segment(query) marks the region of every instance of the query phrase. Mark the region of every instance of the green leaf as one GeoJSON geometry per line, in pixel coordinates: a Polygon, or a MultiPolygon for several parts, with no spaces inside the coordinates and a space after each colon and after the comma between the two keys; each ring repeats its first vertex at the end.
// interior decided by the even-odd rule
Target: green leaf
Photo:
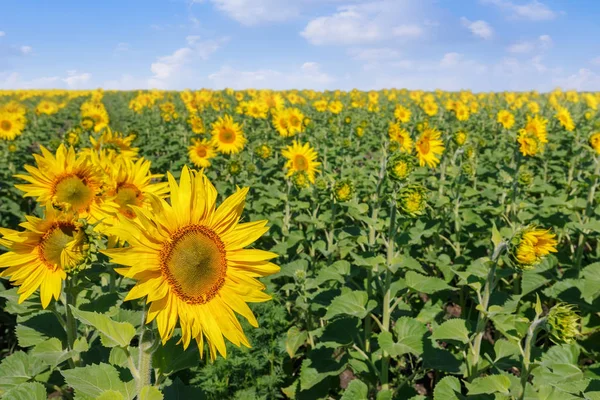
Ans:
{"type": "Polygon", "coordinates": [[[32,357],[21,351],[14,353],[3,359],[0,365],[0,391],[9,389],[13,387],[31,380],[36,376],[47,369],[47,366],[39,359],[32,357]]]}
{"type": "Polygon", "coordinates": [[[33,356],[43,361],[54,368],[71,357],[73,353],[66,349],[63,350],[62,343],[59,339],[55,338],[51,338],[39,344],[32,349],[30,353],[33,356]]]}
{"type": "Polygon", "coordinates": [[[136,332],[135,328],[132,324],[125,322],[117,322],[105,315],[94,312],[81,311],[72,306],[71,307],[74,316],[83,323],[94,327],[100,332],[102,344],[106,347],[120,346],[125,347],[129,345],[136,332]]]}
{"type": "Polygon", "coordinates": [[[138,400],[163,400],[163,395],[159,390],[158,388],[151,386],[144,386],[140,392],[139,397],[138,395],[138,400]]]}
{"type": "Polygon", "coordinates": [[[2,400],[21,400],[25,399],[30,400],[47,400],[47,395],[46,390],[42,384],[38,382],[28,382],[15,386],[2,395],[2,400]]]}
{"type": "Polygon", "coordinates": [[[26,320],[20,321],[15,330],[20,347],[31,347],[43,342],[50,338],[57,338],[66,342],[66,335],[64,330],[61,325],[57,321],[56,316],[52,313],[48,311],[43,311],[30,316],[26,320]]]}
{"type": "Polygon", "coordinates": [[[466,326],[466,321],[462,319],[456,318],[445,321],[442,325],[441,325],[434,330],[431,338],[437,340],[452,340],[466,344],[469,340],[470,333],[466,326]]]}
{"type": "Polygon", "coordinates": [[[300,386],[301,390],[306,390],[311,388],[330,376],[338,376],[343,370],[347,368],[347,363],[348,355],[344,354],[341,358],[337,359],[334,353],[334,349],[319,347],[321,348],[316,348],[309,353],[309,357],[302,362],[300,374],[300,386]]]}
{"type": "Polygon", "coordinates": [[[188,348],[184,350],[182,344],[177,344],[179,340],[179,337],[175,337],[168,340],[165,344],[158,347],[153,354],[152,359],[152,363],[153,367],[159,369],[162,374],[169,375],[178,371],[198,366],[199,364],[199,350],[195,341],[192,341],[188,348]]]}
{"type": "Polygon", "coordinates": [[[434,390],[434,400],[460,400],[465,398],[461,394],[461,384],[459,379],[453,376],[446,376],[437,383],[434,390]]]}
{"type": "Polygon", "coordinates": [[[66,370],[61,372],[67,384],[75,390],[76,397],[90,398],[94,399],[109,391],[116,392],[122,395],[124,399],[129,399],[133,397],[133,393],[130,393],[130,389],[127,384],[120,380],[118,371],[112,366],[108,364],[103,363],[99,364],[93,364],[88,366],[66,370]]]}
{"type": "Polygon", "coordinates": [[[353,379],[348,385],[341,398],[341,400],[359,400],[368,398],[368,386],[364,383],[358,379],[353,379]]]}
{"type": "Polygon", "coordinates": [[[502,236],[499,231],[498,231],[494,222],[492,222],[492,238],[491,238],[494,248],[497,248],[503,240],[502,236]]]}
{"type": "Polygon", "coordinates": [[[491,375],[480,378],[476,378],[472,383],[464,383],[467,387],[469,395],[486,394],[492,394],[499,393],[508,395],[511,384],[510,380],[507,376],[501,375],[491,375]]]}
{"type": "MultiPolygon", "coordinates": [[[[94,398],[94,400],[127,400],[123,395],[123,394],[117,391],[113,390],[109,390],[104,392],[100,395],[99,396],[94,398]]],[[[78,399],[82,397],[83,396],[78,396],[78,399]]]]}
{"type": "Polygon", "coordinates": [[[451,287],[443,280],[439,278],[435,277],[431,277],[423,275],[411,270],[406,273],[405,277],[406,285],[417,292],[431,294],[441,291],[446,290],[455,290],[455,288],[451,287]]]}
{"type": "Polygon", "coordinates": [[[301,331],[298,327],[294,326],[288,330],[285,343],[287,354],[292,358],[293,358],[297,350],[305,343],[308,336],[307,331],[301,331]]]}
{"type": "Polygon", "coordinates": [[[373,301],[368,301],[368,294],[364,291],[349,291],[334,298],[327,310],[325,317],[326,320],[342,314],[354,316],[361,319],[365,318],[369,311],[373,309],[375,305],[373,301]]]}
{"type": "Polygon", "coordinates": [[[200,388],[191,386],[187,386],[183,384],[179,378],[176,378],[172,384],[163,390],[164,394],[164,400],[179,400],[198,399],[198,400],[207,398],[204,392],[200,388]]]}
{"type": "Polygon", "coordinates": [[[423,353],[423,342],[424,336],[428,331],[426,326],[413,318],[407,317],[401,317],[396,322],[394,329],[398,342],[394,342],[392,333],[388,332],[384,332],[380,333],[378,340],[381,348],[386,351],[392,356],[396,357],[409,353],[419,356],[423,353]]]}

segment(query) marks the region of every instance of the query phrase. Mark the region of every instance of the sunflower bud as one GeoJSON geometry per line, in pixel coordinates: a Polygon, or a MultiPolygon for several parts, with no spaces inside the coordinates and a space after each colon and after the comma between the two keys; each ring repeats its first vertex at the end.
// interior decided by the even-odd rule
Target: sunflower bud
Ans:
{"type": "Polygon", "coordinates": [[[354,185],[350,179],[344,179],[337,182],[334,186],[333,192],[335,199],[339,202],[344,202],[348,201],[353,197],[355,190],[354,185]]]}
{"type": "Polygon", "coordinates": [[[358,126],[357,128],[356,126],[356,134],[359,138],[363,136],[364,134],[364,128],[362,126],[358,126]]]}
{"type": "Polygon", "coordinates": [[[600,132],[596,132],[591,135],[589,139],[589,143],[596,153],[600,154],[600,132]]]}
{"type": "Polygon", "coordinates": [[[348,138],[344,138],[342,142],[342,148],[347,149],[351,147],[352,143],[352,141],[348,138]]]}
{"type": "Polygon", "coordinates": [[[267,144],[262,144],[257,147],[256,147],[254,152],[256,156],[263,160],[267,159],[271,156],[272,152],[272,151],[271,147],[267,144]]]}
{"type": "Polygon", "coordinates": [[[318,177],[316,180],[314,185],[316,189],[320,191],[324,191],[327,190],[328,186],[328,184],[326,180],[322,177],[318,177]]]}
{"type": "Polygon", "coordinates": [[[573,310],[573,306],[563,303],[559,303],[552,308],[547,315],[546,326],[552,340],[556,343],[569,343],[580,334],[580,316],[573,310]]]}
{"type": "Polygon", "coordinates": [[[93,118],[85,116],[87,117],[83,117],[81,123],[81,127],[85,130],[89,131],[90,130],[94,127],[95,123],[93,118]]]}
{"type": "Polygon", "coordinates": [[[518,268],[525,270],[532,270],[546,256],[552,252],[557,252],[556,247],[558,243],[555,239],[556,235],[552,233],[550,229],[538,229],[534,226],[528,226],[519,232],[511,241],[511,250],[512,256],[518,268]]]}
{"type": "Polygon", "coordinates": [[[467,139],[467,135],[465,132],[461,131],[455,133],[454,138],[453,138],[455,143],[459,146],[461,146],[465,143],[467,139]]]}
{"type": "Polygon", "coordinates": [[[399,182],[405,181],[409,177],[410,173],[414,170],[415,162],[413,156],[403,152],[394,154],[388,161],[387,166],[387,172],[389,177],[393,180],[399,182]]]}
{"type": "Polygon", "coordinates": [[[301,189],[310,187],[310,182],[308,176],[305,171],[296,171],[292,176],[292,182],[297,189],[301,189]]]}
{"type": "Polygon", "coordinates": [[[413,218],[422,215],[424,212],[427,204],[426,200],[427,194],[426,188],[419,184],[411,184],[401,189],[398,195],[397,206],[401,212],[413,218]]]}
{"type": "Polygon", "coordinates": [[[17,146],[13,144],[10,144],[8,147],[9,152],[11,152],[12,153],[17,151],[17,146]]]}
{"type": "Polygon", "coordinates": [[[242,169],[240,162],[234,160],[230,162],[228,166],[228,171],[230,175],[235,176],[239,175],[241,173],[242,169]]]}
{"type": "Polygon", "coordinates": [[[469,178],[473,178],[475,176],[476,172],[474,165],[470,162],[468,162],[461,165],[461,173],[465,176],[469,178]]]}
{"type": "Polygon", "coordinates": [[[527,170],[523,170],[519,172],[518,179],[519,185],[525,187],[530,187],[533,183],[534,177],[532,173],[527,170]]]}

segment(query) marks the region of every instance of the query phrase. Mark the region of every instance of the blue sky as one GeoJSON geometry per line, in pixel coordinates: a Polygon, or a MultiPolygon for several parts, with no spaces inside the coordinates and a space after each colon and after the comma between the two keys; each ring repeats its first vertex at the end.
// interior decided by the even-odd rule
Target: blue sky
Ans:
{"type": "Polygon", "coordinates": [[[596,22],[600,11],[600,2],[595,0],[190,0],[53,1],[3,0],[3,11],[0,17],[0,88],[69,88],[146,89],[249,88],[378,89],[391,87],[429,90],[438,88],[446,90],[471,89],[477,91],[500,90],[550,90],[557,86],[582,90],[600,90],[600,25],[596,22]]]}

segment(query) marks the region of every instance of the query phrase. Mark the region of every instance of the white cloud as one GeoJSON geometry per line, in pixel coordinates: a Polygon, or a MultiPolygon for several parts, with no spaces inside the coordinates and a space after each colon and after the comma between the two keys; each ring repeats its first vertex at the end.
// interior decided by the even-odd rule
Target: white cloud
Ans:
{"type": "Polygon", "coordinates": [[[471,21],[464,17],[461,17],[461,24],[472,32],[476,36],[480,37],[484,39],[490,39],[493,35],[493,30],[491,26],[486,22],[482,20],[471,21]]]}
{"type": "Polygon", "coordinates": [[[397,37],[412,38],[420,37],[424,34],[424,30],[421,26],[413,24],[406,24],[397,26],[392,29],[392,35],[397,37]]]}
{"type": "Polygon", "coordinates": [[[211,86],[216,89],[230,87],[236,89],[259,88],[266,88],[278,90],[298,88],[297,89],[309,88],[316,89],[324,89],[329,88],[335,83],[335,79],[321,70],[319,64],[312,62],[306,62],[300,67],[289,72],[283,72],[271,69],[261,69],[253,71],[241,71],[228,66],[224,66],[218,71],[208,76],[211,86]]]}
{"type": "Polygon", "coordinates": [[[600,75],[590,70],[585,68],[580,68],[577,73],[570,75],[565,78],[558,78],[554,80],[554,84],[568,90],[570,89],[582,91],[596,91],[600,90],[600,75]]]}
{"type": "Polygon", "coordinates": [[[125,52],[129,50],[129,45],[128,43],[120,42],[122,43],[118,43],[115,49],[116,52],[125,52]]]}
{"type": "MultiPolygon", "coordinates": [[[[333,14],[318,17],[311,19],[300,34],[313,45],[357,45],[395,39],[412,39],[422,36],[426,33],[425,26],[425,20],[419,16],[427,7],[428,1],[415,2],[394,0],[367,0],[356,4],[340,6],[333,14]],[[416,24],[415,21],[424,21],[416,24]]],[[[431,22],[426,27],[432,27],[431,22]]]]}
{"type": "Polygon", "coordinates": [[[4,31],[0,31],[0,37],[1,37],[5,36],[5,32],[4,31]]]}
{"type": "Polygon", "coordinates": [[[596,57],[590,61],[592,65],[600,66],[600,56],[596,57]]]}
{"type": "Polygon", "coordinates": [[[188,36],[186,39],[189,47],[184,47],[174,51],[171,55],[159,57],[156,62],[151,64],[150,69],[154,75],[150,81],[150,86],[160,88],[164,87],[167,83],[163,81],[173,78],[184,69],[186,65],[191,64],[196,60],[206,60],[225,43],[228,41],[228,38],[213,39],[201,41],[199,36],[188,36]]]}
{"type": "Polygon", "coordinates": [[[244,25],[249,26],[267,22],[279,22],[287,20],[296,16],[299,14],[299,10],[293,1],[269,0],[211,0],[215,7],[233,19],[244,25]]]}
{"type": "Polygon", "coordinates": [[[525,4],[515,4],[514,2],[502,0],[480,0],[484,3],[492,4],[509,12],[512,18],[523,19],[534,21],[542,21],[555,19],[557,17],[557,13],[544,4],[537,0],[533,0],[525,4]]]}
{"type": "Polygon", "coordinates": [[[553,44],[552,38],[548,35],[541,35],[537,40],[533,41],[523,41],[517,42],[509,46],[506,50],[510,53],[517,54],[525,54],[530,53],[534,51],[541,51],[549,49],[553,44]]]}
{"type": "Polygon", "coordinates": [[[25,55],[31,54],[33,50],[31,46],[21,46],[20,49],[19,49],[22,54],[25,55]]]}
{"type": "Polygon", "coordinates": [[[69,89],[76,89],[85,88],[87,84],[90,80],[92,75],[89,73],[79,73],[75,70],[68,70],[67,73],[67,77],[61,80],[66,83],[69,89]]]}
{"type": "Polygon", "coordinates": [[[363,61],[370,61],[368,62],[395,59],[400,56],[400,52],[396,50],[389,48],[353,48],[348,51],[349,55],[353,57],[353,59],[363,61]]]}
{"type": "Polygon", "coordinates": [[[452,53],[446,53],[443,57],[440,62],[440,66],[443,68],[453,67],[457,65],[461,61],[462,57],[462,55],[458,53],[454,52],[450,52],[452,53]]]}

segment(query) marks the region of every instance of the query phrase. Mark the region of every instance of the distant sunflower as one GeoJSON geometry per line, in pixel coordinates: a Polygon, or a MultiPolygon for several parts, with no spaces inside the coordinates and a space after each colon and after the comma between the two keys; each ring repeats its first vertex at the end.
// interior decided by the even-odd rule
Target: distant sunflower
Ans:
{"type": "Polygon", "coordinates": [[[9,277],[13,284],[20,287],[17,292],[20,296],[18,301],[19,305],[28,298],[39,288],[41,301],[43,308],[48,306],[52,298],[58,300],[61,292],[62,282],[67,278],[67,273],[75,269],[85,261],[89,247],[87,238],[73,215],[58,213],[52,206],[47,205],[45,219],[30,216],[26,217],[28,221],[19,225],[26,230],[21,232],[0,227],[0,244],[9,250],[0,256],[0,268],[6,268],[0,273],[0,277],[9,277]]]}
{"type": "Polygon", "coordinates": [[[209,140],[205,139],[200,140],[194,139],[192,145],[188,147],[188,154],[190,159],[197,167],[204,168],[209,167],[212,163],[208,160],[216,155],[212,144],[209,140]]]}
{"type": "Polygon", "coordinates": [[[111,168],[106,189],[106,194],[115,200],[113,200],[119,207],[119,213],[128,218],[135,218],[136,214],[132,206],[139,207],[143,207],[148,206],[151,200],[150,196],[156,196],[162,198],[166,197],[168,190],[168,186],[167,182],[152,183],[152,180],[161,178],[163,174],[153,174],[150,172],[151,162],[142,158],[135,161],[128,159],[123,159],[116,165],[111,168]]]}
{"type": "Polygon", "coordinates": [[[77,155],[71,146],[68,150],[62,143],[57,150],[56,156],[40,145],[42,156],[34,154],[37,167],[25,165],[25,169],[31,175],[19,174],[14,176],[30,183],[14,186],[25,193],[25,196],[36,198],[37,202],[42,204],[51,203],[64,209],[76,212],[82,218],[87,218],[92,223],[101,220],[116,210],[118,205],[101,197],[101,187],[103,179],[103,172],[86,157],[81,155],[77,155]]]}
{"type": "Polygon", "coordinates": [[[0,139],[7,140],[13,140],[20,135],[23,130],[25,125],[24,120],[19,114],[12,113],[7,111],[0,111],[0,139]]]}
{"type": "Polygon", "coordinates": [[[118,273],[138,281],[124,300],[131,300],[147,296],[146,302],[150,304],[146,323],[156,320],[163,345],[172,337],[178,321],[181,329],[181,341],[186,349],[192,339],[196,340],[202,357],[204,338],[207,342],[211,359],[215,359],[218,353],[226,358],[226,348],[224,337],[236,345],[251,347],[235,314],[241,314],[255,328],[259,324],[246,302],[265,302],[271,298],[263,292],[265,286],[254,278],[279,272],[279,267],[268,261],[276,257],[276,253],[255,249],[244,249],[263,235],[268,229],[265,220],[239,224],[248,188],[239,189],[216,209],[217,191],[204,174],[191,171],[184,166],[179,183],[168,173],[170,189],[170,204],[161,199],[152,211],[137,208],[138,220],[122,218],[118,233],[125,234],[129,247],[104,250],[114,263],[127,267],[115,269],[118,273]]]}
{"type": "Polygon", "coordinates": [[[242,131],[240,124],[234,122],[231,116],[225,115],[224,117],[220,117],[216,122],[212,124],[212,143],[219,152],[227,154],[234,154],[238,153],[243,149],[246,142],[246,139],[242,131]]]}
{"type": "Polygon", "coordinates": [[[139,148],[133,146],[132,144],[135,139],[136,135],[130,135],[126,136],[119,132],[113,131],[108,127],[97,139],[90,135],[91,148],[85,148],[81,150],[81,154],[88,155],[93,151],[105,150],[111,159],[121,158],[136,159],[138,156],[139,148]]]}
{"type": "Polygon", "coordinates": [[[417,141],[415,146],[419,161],[419,165],[423,167],[426,163],[430,168],[435,168],[440,161],[437,156],[441,155],[445,149],[442,140],[440,140],[441,133],[437,130],[433,128],[426,128],[422,132],[417,141]]]}
{"type": "Polygon", "coordinates": [[[288,178],[296,172],[305,171],[311,183],[315,183],[315,175],[319,170],[320,162],[315,161],[318,156],[315,150],[311,147],[309,143],[302,145],[295,140],[291,146],[287,146],[285,150],[282,151],[282,155],[288,159],[286,165],[288,178]]]}
{"type": "Polygon", "coordinates": [[[401,105],[399,105],[395,108],[394,113],[394,115],[396,119],[400,122],[405,123],[409,121],[410,121],[411,115],[411,111],[405,107],[401,105]]]}
{"type": "Polygon", "coordinates": [[[272,112],[273,115],[272,120],[273,125],[275,129],[279,134],[280,136],[285,137],[293,136],[294,134],[290,129],[288,116],[289,112],[288,109],[279,109],[272,112]]]}
{"type": "Polygon", "coordinates": [[[389,138],[400,145],[400,149],[405,152],[411,152],[413,147],[413,141],[408,131],[400,126],[398,123],[390,123],[388,130],[389,138]]]}

